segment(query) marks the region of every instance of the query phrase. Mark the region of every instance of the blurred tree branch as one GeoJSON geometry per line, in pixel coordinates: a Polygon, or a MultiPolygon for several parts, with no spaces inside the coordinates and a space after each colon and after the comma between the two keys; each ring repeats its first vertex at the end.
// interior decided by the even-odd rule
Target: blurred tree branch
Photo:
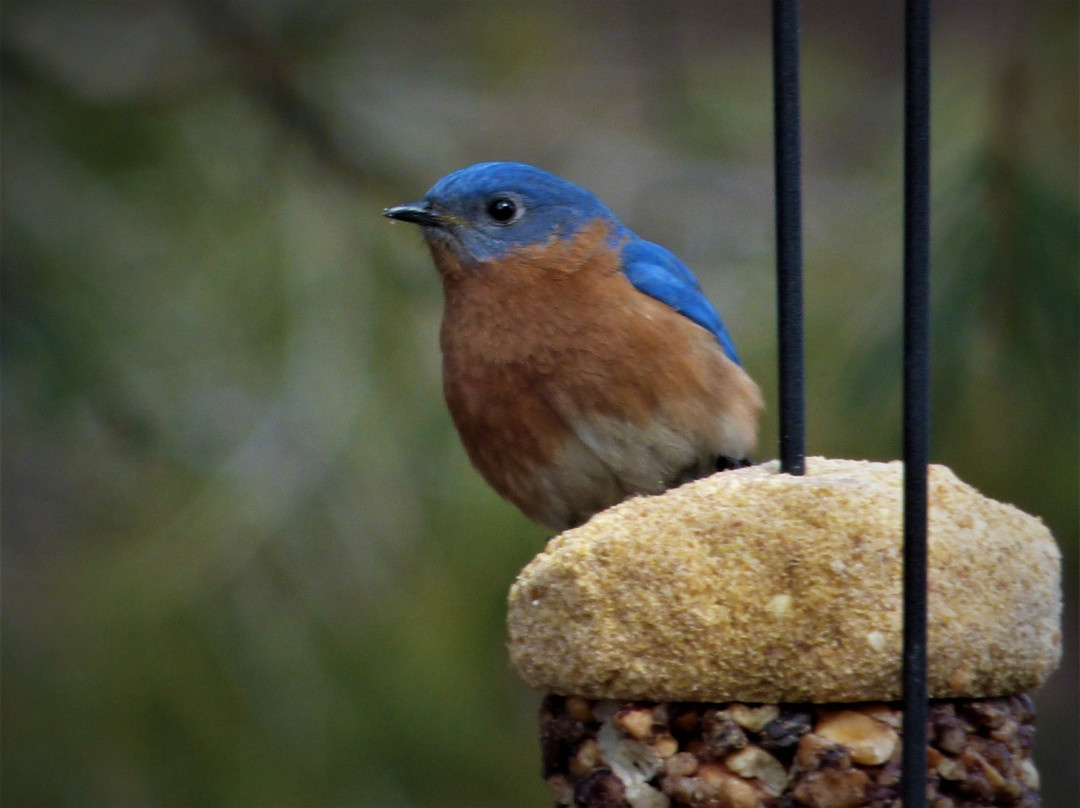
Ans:
{"type": "Polygon", "coordinates": [[[210,37],[218,42],[237,67],[250,92],[281,126],[304,143],[319,161],[351,183],[362,185],[385,179],[385,174],[359,158],[355,151],[344,146],[324,112],[298,89],[291,73],[288,59],[275,41],[232,0],[185,0],[196,21],[210,37]]]}

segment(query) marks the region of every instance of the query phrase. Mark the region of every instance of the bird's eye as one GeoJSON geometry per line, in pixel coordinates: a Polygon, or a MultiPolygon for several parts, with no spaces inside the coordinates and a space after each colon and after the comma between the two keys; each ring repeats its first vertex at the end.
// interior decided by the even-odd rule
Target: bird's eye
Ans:
{"type": "Polygon", "coordinates": [[[512,199],[507,197],[497,197],[488,204],[487,213],[494,222],[498,224],[509,224],[518,217],[520,209],[518,203],[512,199]]]}

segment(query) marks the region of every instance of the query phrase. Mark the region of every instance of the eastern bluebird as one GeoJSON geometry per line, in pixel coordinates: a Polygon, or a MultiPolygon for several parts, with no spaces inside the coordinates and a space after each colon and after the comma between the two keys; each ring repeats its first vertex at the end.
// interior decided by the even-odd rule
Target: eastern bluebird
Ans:
{"type": "Polygon", "coordinates": [[[743,465],[756,440],[757,417],[763,403],[757,386],[741,367],[728,332],[690,270],[668,249],[635,236],[594,194],[546,171],[522,163],[488,162],[461,169],[439,180],[421,201],[385,209],[386,217],[420,225],[443,284],[445,304],[441,333],[445,398],[470,460],[496,491],[538,522],[558,530],[581,524],[594,514],[634,494],[654,494],[714,472],[743,465]]]}

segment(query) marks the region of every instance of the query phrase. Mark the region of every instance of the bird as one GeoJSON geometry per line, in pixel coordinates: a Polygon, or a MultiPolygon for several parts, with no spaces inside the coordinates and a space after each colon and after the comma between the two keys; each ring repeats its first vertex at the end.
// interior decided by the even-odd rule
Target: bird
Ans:
{"type": "Polygon", "coordinates": [[[758,387],[741,365],[729,332],[690,269],[668,249],[635,235],[595,194],[548,171],[519,162],[483,162],[452,172],[436,182],[420,201],[386,208],[383,216],[420,226],[442,284],[444,304],[440,335],[444,397],[469,459],[494,490],[539,524],[561,532],[632,496],[655,494],[714,473],[748,465],[763,401],[758,387]]]}

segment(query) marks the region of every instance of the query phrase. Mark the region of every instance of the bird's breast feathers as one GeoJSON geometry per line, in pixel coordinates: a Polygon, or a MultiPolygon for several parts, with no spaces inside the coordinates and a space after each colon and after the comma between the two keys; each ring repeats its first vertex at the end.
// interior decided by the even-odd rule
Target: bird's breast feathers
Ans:
{"type": "Polygon", "coordinates": [[[539,521],[561,528],[574,523],[590,508],[601,509],[635,492],[660,492],[689,466],[722,456],[743,458],[753,445],[761,397],[754,382],[728,357],[713,333],[633,286],[620,270],[618,251],[610,248],[611,229],[599,225],[583,228],[575,239],[524,248],[497,261],[451,276],[442,272],[447,299],[441,338],[444,358],[444,387],[450,411],[472,461],[497,490],[539,521]]]}

